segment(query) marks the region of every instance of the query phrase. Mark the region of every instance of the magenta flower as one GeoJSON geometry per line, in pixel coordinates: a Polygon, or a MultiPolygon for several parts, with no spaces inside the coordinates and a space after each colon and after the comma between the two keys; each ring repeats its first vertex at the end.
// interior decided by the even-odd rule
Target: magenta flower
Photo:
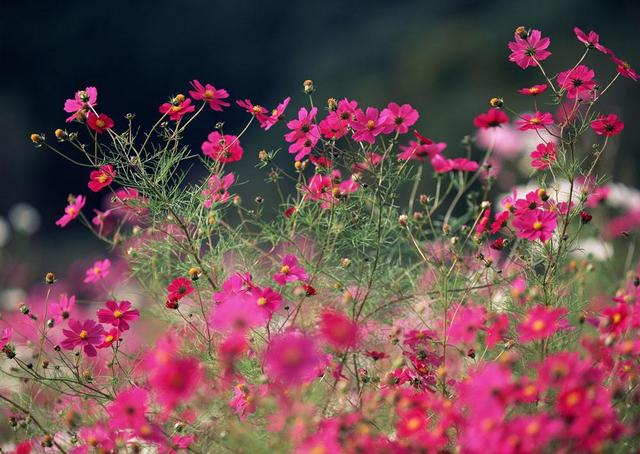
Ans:
{"type": "Polygon", "coordinates": [[[317,113],[317,108],[313,107],[309,112],[306,108],[300,108],[297,119],[289,121],[286,126],[291,131],[284,136],[286,141],[291,144],[288,150],[290,154],[296,154],[295,159],[300,160],[309,154],[320,138],[320,128],[314,123],[317,113]]]}
{"type": "Polygon", "coordinates": [[[89,112],[87,118],[87,124],[89,128],[100,134],[109,129],[112,129],[114,125],[114,121],[104,113],[97,115],[93,112],[89,112]]]}
{"type": "Polygon", "coordinates": [[[310,381],[317,377],[322,370],[324,358],[313,339],[299,331],[291,331],[273,337],[267,347],[264,358],[265,362],[264,369],[269,379],[291,385],[310,381]]]}
{"type": "Polygon", "coordinates": [[[565,71],[558,74],[557,80],[561,88],[567,92],[567,97],[570,99],[582,99],[591,97],[594,89],[598,83],[594,80],[595,72],[584,65],[579,65],[569,70],[565,71]]]}
{"type": "Polygon", "coordinates": [[[288,254],[282,259],[282,266],[279,272],[273,275],[273,280],[277,283],[284,286],[287,282],[306,281],[308,277],[304,269],[298,265],[298,260],[296,256],[288,254]]]}
{"type": "Polygon", "coordinates": [[[104,330],[103,326],[97,323],[93,320],[86,320],[83,322],[73,319],[68,322],[69,329],[62,329],[65,338],[61,343],[62,347],[68,350],[72,350],[78,346],[82,347],[86,355],[92,357],[96,356],[97,352],[94,346],[101,343],[104,330]]]}
{"type": "Polygon", "coordinates": [[[476,128],[485,129],[496,127],[498,127],[502,124],[509,122],[509,118],[505,112],[500,109],[493,108],[484,113],[480,114],[474,118],[473,123],[476,128]]]}
{"type": "Polygon", "coordinates": [[[430,162],[435,172],[440,173],[445,173],[449,172],[453,170],[453,166],[451,161],[440,154],[436,154],[430,158],[430,162]]]}
{"type": "Polygon", "coordinates": [[[110,300],[105,303],[106,308],[100,309],[97,312],[98,320],[102,323],[109,324],[117,328],[120,332],[124,332],[130,328],[129,323],[139,318],[139,311],[136,309],[131,309],[132,305],[130,301],[123,300],[118,302],[110,300]]]}
{"type": "Polygon", "coordinates": [[[269,317],[269,313],[261,308],[257,302],[255,297],[248,293],[236,293],[228,296],[220,303],[216,305],[209,319],[210,326],[216,329],[224,331],[241,332],[254,328],[264,326],[269,317]]]}
{"type": "Polygon", "coordinates": [[[538,170],[542,170],[546,169],[550,167],[552,163],[556,161],[557,153],[557,148],[556,144],[550,142],[546,144],[542,143],[538,145],[534,151],[530,153],[531,161],[531,166],[538,170]]]}
{"type": "Polygon", "coordinates": [[[175,99],[172,103],[167,102],[162,104],[159,108],[159,112],[165,115],[168,115],[171,120],[176,121],[180,120],[184,116],[188,113],[195,111],[195,106],[193,106],[190,97],[180,101],[175,99]]]}
{"type": "Polygon", "coordinates": [[[273,126],[279,121],[284,118],[284,113],[291,99],[292,98],[288,97],[278,104],[276,108],[272,110],[270,115],[262,120],[260,123],[263,129],[268,130],[273,126]]]}
{"type": "Polygon", "coordinates": [[[111,263],[109,259],[105,259],[103,260],[94,262],[93,266],[86,270],[86,274],[85,276],[84,283],[93,283],[105,278],[110,272],[110,267],[111,263]]]}
{"type": "Polygon", "coordinates": [[[612,52],[610,50],[599,43],[599,35],[595,31],[591,31],[587,34],[578,27],[574,27],[573,29],[577,39],[584,44],[589,48],[595,48],[599,51],[605,54],[609,54],[612,52]]]}
{"type": "Polygon", "coordinates": [[[591,127],[597,135],[603,135],[606,137],[611,137],[620,134],[624,127],[624,123],[617,118],[619,117],[615,114],[610,114],[606,116],[602,115],[597,118],[591,122],[591,127]]]}
{"type": "Polygon", "coordinates": [[[107,406],[107,410],[110,416],[110,425],[114,428],[127,430],[131,429],[136,431],[148,423],[145,415],[148,411],[149,393],[145,389],[137,387],[131,387],[118,393],[114,401],[107,406]]]}
{"type": "Polygon", "coordinates": [[[229,97],[229,93],[223,89],[217,89],[213,86],[209,84],[203,86],[197,79],[190,82],[194,90],[189,90],[189,95],[196,100],[202,100],[208,103],[211,108],[215,111],[223,111],[222,107],[227,107],[231,105],[223,100],[229,97]]]}
{"type": "Polygon", "coordinates": [[[447,148],[447,144],[443,142],[437,143],[430,141],[427,143],[420,141],[416,141],[410,140],[408,146],[401,145],[399,148],[403,151],[398,154],[398,159],[405,160],[413,160],[422,161],[426,158],[430,158],[430,159],[439,154],[447,148]]]}
{"type": "Polygon", "coordinates": [[[269,317],[276,311],[278,310],[282,302],[282,295],[274,290],[270,287],[263,288],[255,287],[251,289],[251,294],[255,300],[255,303],[259,308],[267,313],[269,317]]]}
{"type": "Polygon", "coordinates": [[[232,172],[222,177],[222,179],[216,174],[211,176],[208,181],[208,187],[201,192],[205,199],[204,204],[205,208],[210,208],[215,203],[224,203],[229,199],[230,195],[228,191],[229,187],[235,182],[235,176],[232,172]]]}
{"type": "Polygon", "coordinates": [[[368,107],[364,113],[360,108],[355,112],[355,118],[352,124],[352,128],[354,132],[353,137],[354,140],[360,142],[367,142],[373,144],[375,141],[375,137],[382,133],[385,129],[385,124],[381,120],[378,109],[373,107],[368,107]]]}
{"type": "Polygon", "coordinates": [[[516,213],[516,217],[513,221],[513,225],[517,230],[516,235],[520,238],[524,238],[530,241],[538,240],[545,242],[550,239],[556,229],[557,221],[556,222],[557,215],[555,212],[536,209],[532,209],[516,213]]]}
{"type": "Polygon", "coordinates": [[[240,161],[243,155],[243,150],[236,135],[223,135],[217,131],[209,133],[207,141],[203,142],[201,147],[203,154],[221,163],[226,163],[240,161]]]}
{"type": "Polygon", "coordinates": [[[93,107],[97,105],[97,99],[98,93],[95,87],[90,86],[85,88],[85,90],[80,90],[75,93],[74,99],[68,99],[65,101],[64,110],[72,115],[66,119],[67,123],[80,118],[80,116],[84,117],[87,112],[93,107]]]}
{"type": "Polygon", "coordinates": [[[554,123],[554,121],[551,113],[543,113],[538,111],[534,113],[534,115],[527,114],[523,114],[520,119],[516,121],[519,130],[524,131],[532,129],[544,129],[546,125],[550,125],[554,123]]]}
{"type": "Polygon", "coordinates": [[[334,310],[325,309],[321,314],[319,326],[322,337],[333,347],[341,350],[355,347],[358,341],[359,331],[357,323],[342,313],[334,310]]]}
{"type": "Polygon", "coordinates": [[[550,43],[550,39],[546,37],[542,39],[540,30],[532,30],[525,39],[516,33],[514,41],[507,44],[512,53],[509,55],[509,60],[515,63],[523,69],[525,69],[530,66],[536,66],[536,61],[543,61],[552,54],[546,50],[550,43]]]}
{"type": "Polygon", "coordinates": [[[86,200],[83,195],[78,195],[77,197],[69,196],[69,205],[65,209],[65,214],[61,218],[57,220],[55,224],[61,227],[65,227],[65,226],[79,215],[81,211],[85,204],[86,200]]]}
{"type": "Polygon", "coordinates": [[[9,343],[13,334],[13,329],[10,327],[8,327],[3,329],[2,335],[0,337],[0,351],[4,350],[5,346],[9,343]]]}
{"type": "Polygon", "coordinates": [[[523,322],[518,327],[519,335],[519,340],[524,343],[540,339],[544,339],[554,334],[561,329],[566,328],[566,320],[561,320],[568,311],[562,307],[557,309],[549,308],[543,305],[537,305],[528,312],[523,322]]]}
{"type": "Polygon", "coordinates": [[[464,158],[455,158],[450,161],[453,170],[456,170],[466,172],[475,172],[479,168],[479,164],[477,162],[464,158]]]}
{"type": "Polygon", "coordinates": [[[624,77],[628,78],[635,81],[639,81],[639,77],[636,71],[631,67],[629,63],[625,61],[620,59],[611,52],[610,53],[610,57],[612,61],[616,66],[617,72],[624,77]]]}
{"type": "Polygon", "coordinates": [[[169,412],[179,404],[187,402],[195,393],[203,380],[203,369],[199,361],[193,357],[181,357],[174,354],[167,357],[162,361],[158,362],[154,367],[148,370],[149,378],[149,383],[158,401],[164,408],[166,412],[169,412]]]}
{"type": "Polygon", "coordinates": [[[380,113],[380,121],[383,125],[383,133],[387,134],[394,131],[399,134],[404,134],[408,132],[410,126],[414,125],[419,118],[419,113],[409,104],[404,104],[401,106],[396,103],[389,103],[387,107],[380,113]]]}
{"type": "Polygon", "coordinates": [[[54,319],[57,324],[61,323],[69,318],[75,305],[75,301],[76,299],[75,295],[67,296],[67,294],[63,294],[59,296],[58,302],[52,304],[49,310],[50,316],[54,319]]]}
{"type": "Polygon", "coordinates": [[[95,170],[90,173],[90,180],[87,186],[94,192],[98,192],[105,187],[111,184],[115,176],[115,172],[112,165],[107,165],[101,166],[99,170],[95,170]]]}
{"type": "Polygon", "coordinates": [[[257,118],[259,122],[265,121],[268,113],[267,109],[260,105],[254,105],[250,99],[246,99],[244,100],[237,100],[236,103],[239,106],[243,108],[249,113],[253,115],[257,118]]]}
{"type": "Polygon", "coordinates": [[[535,85],[527,88],[523,88],[518,90],[519,93],[524,95],[528,95],[535,96],[544,93],[548,87],[547,84],[538,84],[540,85],[535,85]]]}

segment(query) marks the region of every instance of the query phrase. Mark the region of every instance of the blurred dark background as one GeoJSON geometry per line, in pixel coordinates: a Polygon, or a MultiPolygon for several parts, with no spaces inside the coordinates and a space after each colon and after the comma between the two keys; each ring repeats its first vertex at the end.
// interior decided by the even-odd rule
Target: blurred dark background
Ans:
{"type": "MultiPolygon", "coordinates": [[[[599,32],[602,42],[637,68],[640,64],[640,1],[571,0],[526,2],[453,0],[447,1],[360,1],[330,0],[297,2],[275,1],[136,1],[114,0],[105,2],[0,0],[0,240],[4,229],[11,238],[9,244],[22,241],[22,253],[39,274],[100,246],[77,223],[62,230],[53,225],[63,210],[68,192],[90,194],[86,210],[100,201],[85,188],[89,173],[30,143],[30,132],[45,132],[51,139],[56,128],[65,126],[64,100],[90,84],[99,88],[99,108],[122,126],[126,112],[136,112],[136,121],[148,128],[157,119],[157,107],[171,95],[187,92],[192,78],[229,90],[232,100],[246,98],[270,107],[289,95],[293,96],[288,116],[307,100],[301,92],[303,79],[314,79],[316,103],[323,105],[328,97],[357,99],[361,105],[385,106],[389,101],[409,102],[422,113],[418,127],[434,139],[448,141],[451,154],[457,154],[460,137],[472,132],[471,118],[487,108],[487,100],[494,95],[509,98],[516,109],[530,107],[514,90],[543,80],[534,68],[524,71],[507,60],[507,45],[517,25],[539,28],[552,39],[552,56],[545,66],[554,74],[571,66],[584,49],[571,32],[574,25],[599,32]],[[28,207],[34,207],[42,225],[29,233],[29,219],[37,223],[37,215],[28,207]],[[19,233],[20,218],[26,231],[19,233]]],[[[616,181],[638,184],[637,151],[640,147],[640,85],[625,79],[615,85],[606,101],[607,109],[621,114],[626,124],[613,176],[616,181]]],[[[268,134],[255,127],[242,141],[247,159],[233,167],[243,180],[262,181],[254,166],[258,149],[284,146],[281,125],[268,134]]],[[[223,115],[209,112],[196,122],[189,137],[196,150],[217,121],[224,119],[226,132],[239,131],[247,117],[235,104],[223,115]]],[[[615,70],[603,55],[597,55],[586,63],[595,68],[598,80],[607,82],[615,70]]],[[[270,188],[253,185],[244,189],[247,196],[268,195],[270,188]]],[[[12,272],[5,261],[5,273],[12,272]]]]}

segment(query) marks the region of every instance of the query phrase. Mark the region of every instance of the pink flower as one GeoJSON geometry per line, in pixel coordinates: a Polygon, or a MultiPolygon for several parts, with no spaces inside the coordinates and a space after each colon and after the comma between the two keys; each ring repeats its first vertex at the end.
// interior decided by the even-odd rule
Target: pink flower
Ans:
{"type": "Polygon", "coordinates": [[[266,131],[268,130],[284,117],[284,113],[291,99],[292,98],[288,97],[282,101],[284,102],[278,104],[276,108],[272,110],[270,115],[261,121],[261,127],[266,131]]]}
{"type": "Polygon", "coordinates": [[[409,104],[404,104],[401,106],[396,103],[389,103],[387,107],[380,113],[380,121],[383,125],[383,133],[387,134],[394,131],[399,134],[404,134],[408,132],[410,126],[416,123],[419,118],[419,113],[409,104]]]}
{"type": "Polygon", "coordinates": [[[273,280],[277,283],[284,286],[289,282],[302,281],[306,281],[308,277],[304,269],[298,265],[298,260],[296,256],[292,255],[286,255],[282,261],[282,266],[279,272],[273,275],[273,280]]]}
{"type": "Polygon", "coordinates": [[[453,166],[451,160],[444,157],[440,154],[436,154],[430,158],[430,162],[435,172],[440,173],[445,173],[449,172],[453,170],[453,166]]]}
{"type": "Polygon", "coordinates": [[[106,130],[112,129],[114,125],[114,121],[104,113],[97,115],[93,112],[89,112],[87,118],[87,124],[89,128],[101,134],[106,130]]]}
{"type": "Polygon", "coordinates": [[[61,227],[65,227],[68,223],[77,217],[80,213],[85,204],[86,200],[84,196],[80,195],[76,197],[69,195],[69,205],[65,209],[65,214],[61,218],[56,221],[56,225],[61,227]]]}
{"type": "Polygon", "coordinates": [[[263,288],[255,287],[251,289],[251,293],[254,299],[255,299],[255,303],[259,308],[267,313],[269,317],[276,311],[278,310],[281,304],[282,300],[282,295],[274,290],[270,287],[263,288]]]}
{"type": "Polygon", "coordinates": [[[94,192],[98,192],[105,187],[111,184],[115,176],[115,172],[112,165],[107,165],[101,166],[99,170],[95,170],[91,171],[90,176],[90,180],[87,186],[94,192]]]}
{"type": "Polygon", "coordinates": [[[2,335],[0,337],[0,351],[3,351],[5,347],[10,341],[13,334],[13,329],[10,327],[8,327],[3,329],[2,335]]]}
{"type": "Polygon", "coordinates": [[[520,94],[527,95],[536,96],[536,95],[544,93],[548,87],[547,84],[538,84],[540,85],[536,85],[526,88],[519,89],[518,91],[520,94]]]}
{"type": "Polygon", "coordinates": [[[532,209],[517,213],[512,225],[517,229],[516,235],[520,238],[524,238],[530,241],[538,240],[545,242],[551,238],[556,227],[556,219],[557,215],[555,212],[536,209],[532,209]]]}
{"type": "Polygon", "coordinates": [[[447,148],[447,144],[443,142],[435,143],[427,139],[428,143],[420,140],[416,141],[411,140],[408,146],[400,146],[402,153],[398,154],[398,159],[423,161],[427,157],[430,159],[439,154],[447,148]]]}
{"type": "Polygon", "coordinates": [[[90,86],[85,88],[85,90],[80,90],[75,93],[74,99],[68,99],[65,101],[64,110],[72,115],[67,118],[66,122],[70,122],[77,119],[83,118],[90,108],[96,106],[98,93],[95,87],[90,86]]]}
{"type": "Polygon", "coordinates": [[[484,113],[480,114],[474,118],[473,123],[476,128],[485,129],[496,127],[498,127],[502,124],[509,122],[509,118],[505,112],[500,109],[493,108],[484,113]]]}
{"type": "Polygon", "coordinates": [[[511,53],[509,57],[510,61],[514,62],[524,70],[528,67],[537,65],[536,61],[541,62],[552,54],[546,50],[550,43],[550,39],[546,37],[542,39],[540,30],[533,30],[524,38],[517,34],[515,36],[515,41],[507,43],[511,53]]]}
{"type": "Polygon", "coordinates": [[[167,102],[162,104],[159,108],[161,114],[168,115],[171,120],[176,121],[180,120],[184,116],[188,113],[195,111],[195,106],[193,106],[190,97],[182,100],[174,99],[172,103],[167,102]]]}
{"type": "Polygon", "coordinates": [[[317,108],[313,107],[309,112],[306,108],[301,108],[298,112],[298,119],[287,122],[287,128],[292,130],[285,135],[285,140],[290,143],[289,150],[289,154],[296,154],[295,159],[300,160],[311,153],[311,151],[318,141],[320,137],[320,131],[318,126],[314,123],[317,112],[317,108]]]}
{"type": "Polygon", "coordinates": [[[203,86],[197,79],[190,82],[194,90],[189,90],[189,95],[196,100],[202,100],[208,103],[211,109],[215,111],[223,111],[222,107],[227,107],[231,105],[223,100],[229,97],[229,93],[223,89],[217,89],[213,86],[209,84],[203,86]]]}
{"type": "Polygon", "coordinates": [[[575,27],[573,29],[577,39],[581,42],[585,44],[586,47],[591,48],[595,48],[601,52],[605,54],[610,54],[611,51],[607,48],[599,44],[599,36],[596,32],[592,31],[589,32],[588,35],[579,28],[575,27]]]}
{"type": "Polygon", "coordinates": [[[323,365],[324,358],[312,338],[298,331],[290,331],[273,337],[267,347],[264,357],[265,362],[264,367],[265,372],[269,379],[291,385],[310,381],[317,377],[323,365]]]}
{"type": "Polygon", "coordinates": [[[171,282],[167,288],[167,290],[169,293],[168,300],[173,301],[178,301],[194,291],[191,280],[184,277],[178,277],[171,282]]]}
{"type": "Polygon", "coordinates": [[[595,88],[597,83],[594,79],[595,75],[594,71],[583,65],[579,65],[569,70],[565,71],[558,74],[557,79],[558,83],[562,89],[566,91],[568,99],[574,99],[578,98],[582,99],[591,97],[595,88]]]}
{"type": "Polygon", "coordinates": [[[531,160],[532,158],[531,165],[532,167],[538,170],[543,170],[549,168],[554,161],[555,163],[556,159],[557,145],[551,142],[546,144],[542,143],[538,145],[534,151],[530,153],[531,160]]]}
{"type": "Polygon", "coordinates": [[[109,259],[105,259],[103,260],[94,262],[93,266],[86,270],[86,275],[83,283],[93,283],[105,278],[109,273],[111,263],[109,259]]]}
{"type": "Polygon", "coordinates": [[[237,100],[236,103],[239,106],[243,108],[249,113],[255,116],[258,120],[261,123],[266,120],[267,114],[268,113],[267,109],[262,106],[258,105],[254,105],[250,99],[246,99],[244,100],[237,100]]]}
{"type": "Polygon", "coordinates": [[[350,101],[345,98],[338,102],[338,105],[336,111],[330,112],[328,116],[320,122],[319,126],[322,135],[328,139],[338,139],[346,135],[355,118],[358,105],[357,101],[350,101]]]}
{"type": "Polygon", "coordinates": [[[540,339],[544,339],[556,333],[557,331],[566,327],[566,321],[561,320],[567,313],[567,309],[561,308],[554,309],[541,305],[537,305],[528,312],[523,322],[518,327],[519,335],[519,340],[524,343],[540,339]]]}
{"type": "Polygon", "coordinates": [[[611,137],[619,134],[624,128],[624,123],[617,118],[619,117],[615,114],[610,114],[606,116],[602,115],[597,118],[591,122],[591,127],[597,135],[603,135],[606,137],[611,137]]]}
{"type": "Polygon", "coordinates": [[[207,141],[203,142],[201,147],[203,154],[221,163],[226,163],[240,161],[243,155],[243,150],[237,137],[233,135],[223,135],[217,131],[209,133],[207,141]]]}
{"type": "Polygon", "coordinates": [[[101,309],[97,311],[97,315],[99,322],[109,324],[117,328],[121,333],[129,329],[129,322],[135,321],[139,316],[139,311],[136,309],[131,309],[132,305],[130,301],[123,300],[119,302],[110,300],[105,303],[106,308],[101,309]]]}
{"type": "Polygon", "coordinates": [[[228,191],[229,187],[235,182],[235,176],[232,172],[222,177],[222,179],[216,174],[211,176],[208,181],[208,187],[201,192],[205,199],[204,204],[205,208],[210,208],[215,203],[224,203],[229,199],[230,195],[228,191]]]}
{"type": "Polygon", "coordinates": [[[215,306],[209,320],[210,326],[219,330],[237,332],[243,332],[252,328],[264,326],[269,317],[269,313],[261,308],[257,303],[255,297],[248,293],[235,293],[228,296],[220,303],[215,306]]]}
{"type": "Polygon", "coordinates": [[[373,144],[375,141],[375,137],[382,133],[386,127],[380,118],[378,109],[373,107],[368,107],[365,112],[359,109],[355,112],[355,119],[352,124],[352,128],[354,132],[353,137],[354,140],[360,142],[367,142],[373,144]]]}
{"type": "Polygon", "coordinates": [[[159,403],[163,405],[166,412],[169,412],[179,404],[187,402],[191,399],[198,389],[203,380],[203,370],[199,361],[194,357],[183,357],[173,354],[167,357],[148,371],[149,375],[149,383],[159,403]]]}
{"type": "Polygon", "coordinates": [[[475,172],[479,168],[479,164],[477,162],[463,158],[456,158],[451,161],[451,165],[453,170],[457,170],[467,172],[475,172]]]}
{"type": "Polygon", "coordinates": [[[110,416],[110,424],[113,428],[120,429],[129,429],[137,431],[143,426],[148,424],[146,414],[148,410],[149,394],[145,389],[137,387],[132,387],[119,392],[113,402],[107,405],[107,410],[110,416]]]}
{"type": "Polygon", "coordinates": [[[515,122],[519,127],[518,129],[522,131],[533,129],[541,129],[545,128],[545,125],[550,125],[554,123],[552,114],[550,113],[535,112],[535,115],[524,114],[515,122]]]}
{"type": "Polygon", "coordinates": [[[611,52],[610,53],[610,58],[616,65],[617,72],[624,77],[628,78],[635,81],[638,81],[639,77],[636,71],[631,67],[629,63],[620,59],[611,52]]]}
{"type": "Polygon", "coordinates": [[[497,316],[492,324],[488,326],[487,331],[486,343],[489,348],[493,348],[497,343],[504,339],[505,336],[508,332],[509,322],[509,318],[506,314],[502,313],[497,316]]]}
{"type": "Polygon", "coordinates": [[[322,336],[329,344],[338,349],[343,349],[354,348],[358,341],[358,325],[348,317],[342,313],[334,310],[324,309],[320,316],[320,321],[319,325],[322,336]]]}
{"type": "Polygon", "coordinates": [[[57,324],[61,323],[69,318],[75,305],[75,301],[76,299],[75,295],[67,296],[67,294],[63,294],[59,296],[58,302],[52,304],[49,310],[50,316],[54,319],[57,324]]]}
{"type": "Polygon", "coordinates": [[[118,328],[114,328],[109,331],[103,333],[102,342],[96,348],[107,348],[111,347],[113,343],[117,341],[120,337],[121,332],[118,328]]]}
{"type": "Polygon", "coordinates": [[[86,355],[92,357],[96,356],[97,352],[94,346],[101,343],[104,330],[103,326],[97,323],[93,320],[86,320],[83,322],[76,320],[69,320],[68,325],[70,329],[62,329],[65,338],[61,343],[62,347],[68,350],[72,350],[79,345],[83,348],[86,355]]]}
{"type": "Polygon", "coordinates": [[[625,302],[620,302],[614,307],[607,307],[602,312],[603,319],[600,328],[602,332],[620,334],[627,328],[629,320],[629,305],[625,302]]]}

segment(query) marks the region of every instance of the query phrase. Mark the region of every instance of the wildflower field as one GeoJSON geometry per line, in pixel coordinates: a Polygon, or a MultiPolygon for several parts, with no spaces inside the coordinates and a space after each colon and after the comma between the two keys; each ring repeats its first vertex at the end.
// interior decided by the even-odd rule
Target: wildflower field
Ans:
{"type": "Polygon", "coordinates": [[[84,269],[51,269],[19,305],[1,314],[0,408],[8,430],[3,450],[14,453],[375,453],[525,453],[638,452],[640,445],[640,272],[635,231],[640,227],[640,192],[615,182],[602,169],[602,160],[625,132],[624,114],[607,105],[607,93],[615,84],[637,91],[638,73],[593,31],[574,30],[553,39],[575,48],[574,61],[555,61],[550,38],[536,28],[518,27],[502,53],[538,82],[512,93],[489,93],[457,144],[443,143],[428,121],[439,112],[420,112],[404,101],[373,107],[344,93],[324,93],[309,80],[287,98],[268,106],[202,80],[187,81],[164,100],[144,100],[158,106],[155,124],[140,124],[134,114],[101,110],[102,99],[114,96],[90,85],[60,101],[59,129],[30,134],[37,153],[54,153],[86,170],[86,184],[71,187],[57,219],[46,219],[62,229],[79,222],[104,244],[101,258],[84,269]],[[282,139],[280,149],[245,150],[242,136],[252,128],[282,139]],[[248,181],[236,167],[240,161],[257,166],[263,178],[248,181]],[[212,125],[209,135],[193,138],[190,127],[198,122],[212,125]],[[245,110],[245,123],[225,122],[226,111],[245,110]],[[261,188],[275,187],[278,203],[264,203],[261,188]],[[255,192],[255,199],[241,199],[236,192],[241,186],[255,192]],[[505,192],[495,182],[506,175],[512,189],[505,192]],[[511,159],[524,146],[527,156],[517,164],[511,159]],[[607,69],[596,74],[593,61],[607,69]]]}

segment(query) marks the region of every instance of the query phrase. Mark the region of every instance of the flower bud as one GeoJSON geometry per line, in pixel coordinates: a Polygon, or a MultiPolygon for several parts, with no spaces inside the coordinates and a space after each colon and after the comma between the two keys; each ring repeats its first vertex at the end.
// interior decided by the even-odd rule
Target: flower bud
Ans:
{"type": "Polygon", "coordinates": [[[201,273],[200,269],[199,269],[195,267],[191,267],[188,271],[188,274],[190,278],[194,281],[198,280],[200,277],[202,273],[201,273]]]}
{"type": "Polygon", "coordinates": [[[338,104],[337,100],[334,98],[329,98],[327,101],[327,103],[329,111],[335,111],[337,110],[338,104]]]}
{"type": "Polygon", "coordinates": [[[583,209],[580,213],[580,216],[582,224],[586,224],[590,222],[592,220],[592,216],[588,211],[584,210],[583,209]]]}
{"type": "Polygon", "coordinates": [[[546,202],[548,199],[549,201],[549,196],[544,188],[540,188],[537,192],[538,195],[543,202],[546,202]]]}
{"type": "Polygon", "coordinates": [[[528,33],[527,29],[523,26],[518,26],[515,30],[513,35],[524,39],[528,37],[528,33]]]}
{"type": "Polygon", "coordinates": [[[314,85],[312,80],[305,80],[303,83],[303,87],[304,91],[306,94],[310,94],[314,92],[314,85]]]}
{"type": "Polygon", "coordinates": [[[351,264],[351,260],[348,258],[342,258],[340,261],[340,266],[343,268],[348,268],[351,264]]]}
{"type": "Polygon", "coordinates": [[[430,199],[430,197],[425,194],[421,194],[419,197],[419,203],[422,205],[426,205],[429,203],[430,199]]]}
{"type": "Polygon", "coordinates": [[[492,204],[488,201],[483,201],[480,206],[484,210],[490,207],[491,205],[492,204]]]}
{"type": "Polygon", "coordinates": [[[37,145],[41,145],[44,141],[44,137],[42,135],[33,133],[33,134],[30,135],[30,138],[33,143],[37,145]]]}
{"type": "Polygon", "coordinates": [[[88,370],[84,370],[82,373],[82,377],[85,381],[90,382],[94,379],[93,378],[91,372],[88,370]]]}
{"type": "Polygon", "coordinates": [[[501,98],[493,97],[495,98],[491,98],[489,102],[490,106],[494,108],[499,108],[503,107],[504,103],[503,99],[501,98]]]}
{"type": "Polygon", "coordinates": [[[47,322],[47,327],[49,328],[53,328],[55,325],[55,320],[53,319],[49,319],[47,322]]]}
{"type": "Polygon", "coordinates": [[[398,221],[399,224],[404,227],[407,226],[408,222],[408,216],[404,214],[403,214],[399,216],[398,221]]]}
{"type": "Polygon", "coordinates": [[[67,137],[67,133],[63,130],[58,128],[54,132],[55,137],[60,140],[62,141],[67,137]]]}
{"type": "Polygon", "coordinates": [[[174,101],[176,103],[182,103],[186,99],[184,95],[183,94],[179,94],[175,96],[174,101]]]}
{"type": "Polygon", "coordinates": [[[56,280],[55,274],[51,272],[47,272],[45,276],[45,283],[50,285],[54,283],[56,280]]]}
{"type": "Polygon", "coordinates": [[[266,150],[262,149],[264,150],[260,150],[258,154],[258,157],[261,162],[268,162],[269,160],[269,155],[266,150]]]}

